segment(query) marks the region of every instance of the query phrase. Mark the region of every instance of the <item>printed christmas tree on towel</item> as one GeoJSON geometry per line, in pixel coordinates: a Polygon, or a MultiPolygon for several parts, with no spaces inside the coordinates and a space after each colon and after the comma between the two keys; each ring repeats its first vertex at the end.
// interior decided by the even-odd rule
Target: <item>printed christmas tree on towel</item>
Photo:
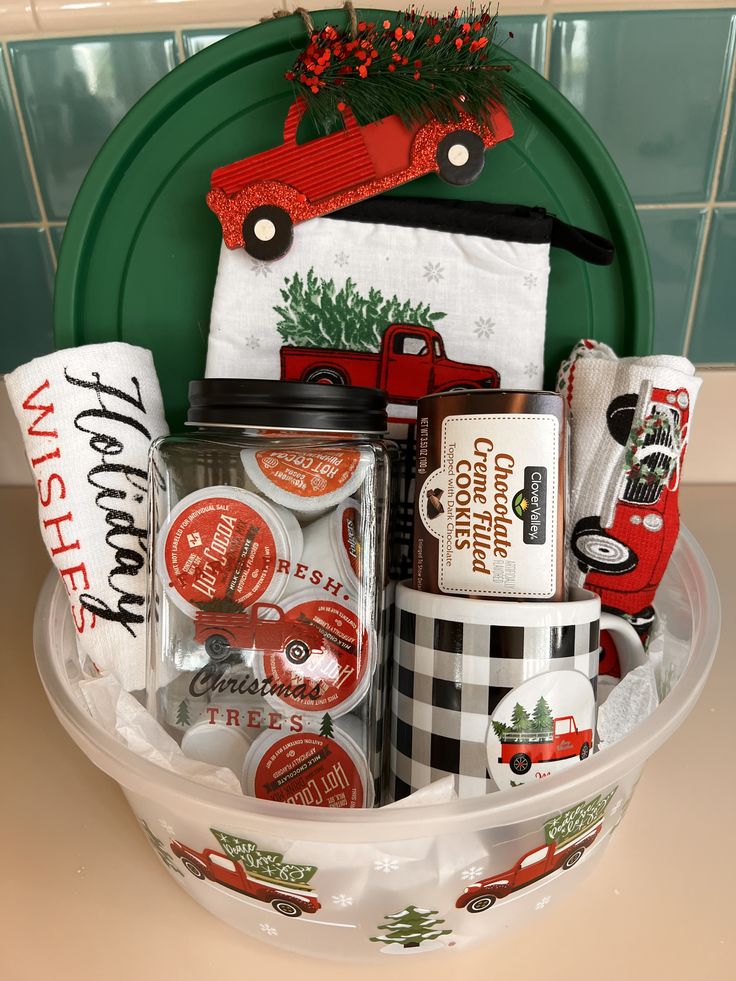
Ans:
{"type": "Polygon", "coordinates": [[[333,279],[319,277],[311,267],[304,278],[297,272],[285,278],[283,287],[280,291],[284,304],[273,308],[280,318],[277,329],[285,344],[303,347],[327,348],[376,353],[380,348],[384,332],[391,323],[430,325],[446,316],[444,312],[432,311],[428,303],[414,303],[411,299],[400,300],[396,294],[386,299],[379,289],[370,288],[367,295],[360,294],[353,279],[348,278],[343,286],[338,288],[333,279]]]}

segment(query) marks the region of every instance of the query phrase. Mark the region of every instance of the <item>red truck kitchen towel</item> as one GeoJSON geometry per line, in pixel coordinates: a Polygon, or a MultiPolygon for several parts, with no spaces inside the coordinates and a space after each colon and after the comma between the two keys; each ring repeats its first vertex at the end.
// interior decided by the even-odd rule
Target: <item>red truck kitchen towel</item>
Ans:
{"type": "MultiPolygon", "coordinates": [[[[619,359],[608,345],[585,339],[578,343],[558,373],[557,388],[567,399],[570,410],[571,462],[568,522],[570,551],[567,572],[568,585],[583,586],[601,595],[603,609],[624,615],[646,642],[654,617],[653,600],[677,539],[679,528],[678,490],[697,395],[701,382],[687,358],[665,355],[619,359]]],[[[600,674],[619,674],[614,649],[605,642],[600,674]]]]}
{"type": "Polygon", "coordinates": [[[288,256],[272,262],[256,261],[245,252],[222,249],[212,309],[206,376],[266,377],[294,381],[379,387],[387,393],[393,420],[414,420],[416,400],[429,393],[457,388],[540,388],[543,377],[545,319],[550,245],[559,245],[593,262],[609,263],[613,253],[609,242],[556,221],[542,209],[472,202],[406,198],[376,198],[304,224],[288,256]]]}
{"type": "Polygon", "coordinates": [[[426,394],[458,388],[540,388],[542,383],[550,247],[560,247],[587,261],[603,265],[611,263],[614,249],[607,240],[560,222],[540,208],[435,199],[378,197],[303,224],[288,255],[272,262],[256,261],[243,250],[222,249],[213,303],[206,366],[207,377],[261,377],[313,383],[379,387],[388,394],[391,434],[403,448],[399,477],[401,568],[393,571],[400,576],[408,575],[411,540],[414,422],[417,400],[426,394]]]}
{"type": "Polygon", "coordinates": [[[38,491],[41,532],[47,549],[68,594],[81,659],[88,657],[99,671],[112,673],[129,692],[145,688],[145,614],[147,523],[147,458],[152,440],[167,433],[161,395],[151,352],[123,343],[105,343],[60,351],[34,360],[6,376],[8,394],[23,435],[26,453],[38,491]]]}

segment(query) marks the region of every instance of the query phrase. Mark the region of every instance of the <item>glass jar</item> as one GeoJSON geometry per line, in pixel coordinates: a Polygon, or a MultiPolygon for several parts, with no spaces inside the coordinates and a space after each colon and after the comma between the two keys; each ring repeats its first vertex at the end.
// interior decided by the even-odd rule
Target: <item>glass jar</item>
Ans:
{"type": "Polygon", "coordinates": [[[384,736],[389,595],[387,552],[391,446],[382,438],[387,426],[384,393],[371,389],[240,379],[208,379],[190,383],[189,432],[155,441],[150,459],[149,709],[190,757],[231,768],[247,794],[273,800],[321,806],[369,807],[380,801],[384,736]]]}

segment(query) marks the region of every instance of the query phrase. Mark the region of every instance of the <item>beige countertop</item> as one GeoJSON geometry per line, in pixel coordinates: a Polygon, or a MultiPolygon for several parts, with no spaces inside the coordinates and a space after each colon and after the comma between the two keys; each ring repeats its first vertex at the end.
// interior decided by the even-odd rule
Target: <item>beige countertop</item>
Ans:
{"type": "MultiPolygon", "coordinates": [[[[0,817],[2,856],[0,879],[0,980],[5,981],[116,981],[124,979],[194,981],[252,976],[258,971],[298,970],[300,976],[328,981],[344,977],[347,965],[295,958],[248,939],[213,918],[177,888],[157,861],[116,784],[87,761],[55,720],[37,678],[32,652],[32,619],[35,600],[49,565],[37,529],[34,493],[30,488],[0,488],[0,608],[4,639],[3,691],[0,700],[0,752],[4,787],[0,817]]],[[[574,897],[548,909],[534,926],[461,956],[454,967],[499,979],[522,975],[552,981],[647,979],[729,981],[736,976],[736,918],[734,914],[736,791],[732,746],[736,667],[733,655],[736,626],[732,565],[736,554],[736,486],[687,486],[681,492],[684,519],[707,553],[720,584],[724,611],[721,651],[701,699],[689,719],[647,765],[624,822],[597,869],[574,897]]],[[[447,961],[421,958],[399,968],[381,966],[384,976],[431,981],[447,972],[447,961]]],[[[359,979],[375,975],[373,966],[349,966],[350,978],[359,979]]]]}

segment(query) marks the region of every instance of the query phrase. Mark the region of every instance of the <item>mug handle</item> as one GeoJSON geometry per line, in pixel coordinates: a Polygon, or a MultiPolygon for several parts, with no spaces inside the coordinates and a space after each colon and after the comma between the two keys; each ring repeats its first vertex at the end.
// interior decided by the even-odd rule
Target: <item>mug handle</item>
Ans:
{"type": "Polygon", "coordinates": [[[608,631],[611,635],[618,654],[622,678],[630,671],[646,662],[647,658],[642,642],[633,627],[621,617],[602,611],[600,617],[600,630],[608,631]]]}

